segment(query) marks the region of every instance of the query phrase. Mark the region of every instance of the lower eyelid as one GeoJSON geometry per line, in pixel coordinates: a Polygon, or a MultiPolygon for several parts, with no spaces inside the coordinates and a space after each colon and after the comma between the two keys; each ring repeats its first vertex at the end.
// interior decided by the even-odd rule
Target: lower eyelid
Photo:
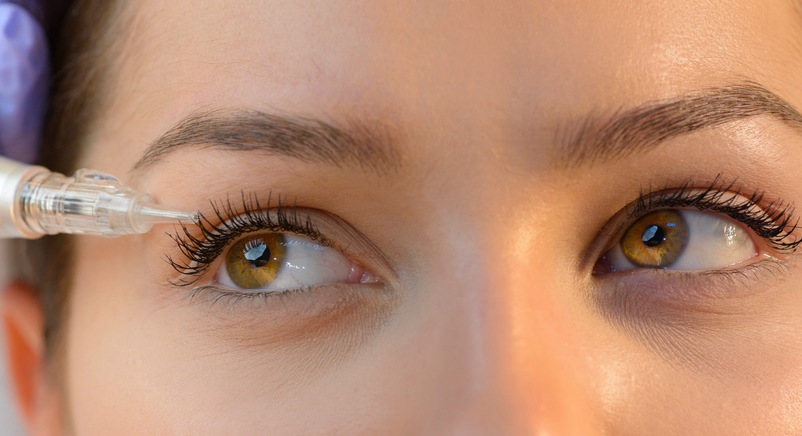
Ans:
{"type": "Polygon", "coordinates": [[[206,307],[219,315],[229,309],[233,315],[232,319],[262,318],[274,323],[298,322],[305,318],[319,317],[327,313],[339,311],[341,307],[361,303],[376,303],[387,304],[394,299],[395,293],[382,283],[353,284],[349,283],[334,283],[307,287],[302,289],[295,289],[273,292],[250,292],[219,288],[214,285],[203,285],[184,291],[185,296],[196,306],[206,307]]]}
{"type": "Polygon", "coordinates": [[[383,284],[337,284],[314,286],[308,289],[269,294],[241,294],[208,286],[182,291],[188,306],[198,318],[198,325],[203,326],[204,339],[211,335],[221,335],[224,341],[235,346],[245,346],[252,345],[262,349],[284,345],[315,344],[312,338],[327,337],[347,332],[351,340],[355,330],[376,331],[399,303],[398,293],[383,284]]]}
{"type": "Polygon", "coordinates": [[[621,279],[599,279],[588,290],[589,304],[609,326],[672,364],[696,371],[721,371],[723,363],[711,349],[728,349],[747,354],[752,352],[744,342],[744,338],[757,338],[760,342],[772,340],[767,336],[761,337],[757,330],[773,336],[781,319],[796,316],[788,303],[798,301],[795,287],[782,284],[793,266],[771,259],[766,259],[752,264],[738,271],[729,270],[698,273],[680,273],[660,270],[634,272],[621,279]]]}
{"type": "Polygon", "coordinates": [[[638,295],[643,301],[647,300],[654,304],[670,305],[685,308],[689,310],[717,310],[725,302],[736,303],[739,299],[755,297],[787,276],[790,268],[788,263],[777,258],[764,255],[729,268],[709,271],[677,271],[657,269],[635,269],[594,277],[595,286],[601,288],[594,292],[603,294],[608,293],[604,288],[611,289],[618,293],[624,292],[638,295]]]}

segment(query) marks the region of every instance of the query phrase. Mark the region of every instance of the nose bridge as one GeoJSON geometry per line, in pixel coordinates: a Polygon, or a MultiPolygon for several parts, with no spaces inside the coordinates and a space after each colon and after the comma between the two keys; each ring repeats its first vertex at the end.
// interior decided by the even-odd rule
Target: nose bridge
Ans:
{"type": "Polygon", "coordinates": [[[534,245],[524,250],[514,251],[509,258],[510,272],[497,278],[499,284],[497,290],[488,293],[488,304],[497,308],[494,319],[490,319],[489,333],[498,345],[498,361],[494,362],[494,368],[502,375],[501,386],[504,394],[513,404],[523,425],[545,431],[566,434],[581,430],[586,434],[595,427],[592,417],[598,409],[594,404],[587,371],[580,325],[566,295],[560,293],[571,292],[559,279],[548,249],[536,250],[534,245]]]}
{"type": "Polygon", "coordinates": [[[566,261],[570,254],[561,234],[558,203],[562,194],[548,178],[516,171],[509,155],[486,155],[487,145],[507,141],[507,130],[494,125],[482,125],[480,120],[465,128],[476,133],[461,144],[462,153],[443,155],[443,159],[450,159],[454,168],[449,177],[440,173],[433,175],[442,187],[427,210],[430,223],[437,223],[438,238],[446,242],[435,249],[450,273],[438,277],[452,299],[450,316],[460,344],[458,361],[461,400],[451,402],[453,409],[438,422],[453,430],[439,433],[472,434],[596,434],[604,432],[601,398],[595,388],[589,336],[594,323],[572,284],[578,282],[566,261]],[[440,205],[446,191],[450,201],[440,205]]]}
{"type": "Polygon", "coordinates": [[[488,425],[541,434],[593,434],[600,431],[602,425],[598,420],[600,407],[595,402],[588,368],[589,360],[583,353],[583,341],[578,314],[570,295],[571,289],[560,276],[547,236],[537,230],[531,220],[522,220],[518,226],[507,219],[504,226],[487,226],[497,230],[476,239],[482,256],[474,261],[475,298],[471,298],[472,324],[476,360],[473,370],[473,398],[454,424],[463,428],[480,428],[488,425]]]}

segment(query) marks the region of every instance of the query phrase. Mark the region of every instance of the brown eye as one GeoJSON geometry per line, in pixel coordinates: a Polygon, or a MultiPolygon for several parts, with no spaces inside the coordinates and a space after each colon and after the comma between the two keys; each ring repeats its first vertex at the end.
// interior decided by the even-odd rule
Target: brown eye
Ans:
{"type": "Polygon", "coordinates": [[[247,294],[264,294],[308,290],[320,285],[340,283],[379,283],[378,278],[365,268],[352,261],[339,250],[330,246],[323,245],[307,237],[290,233],[264,231],[247,234],[236,240],[224,255],[223,261],[214,276],[212,283],[228,290],[248,290],[247,294]]]}
{"type": "Polygon", "coordinates": [[[287,244],[285,235],[281,233],[259,233],[239,240],[231,247],[226,257],[225,266],[233,283],[244,289],[254,289],[266,287],[275,280],[285,261],[287,244]]]}
{"type": "Polygon", "coordinates": [[[626,231],[621,240],[621,248],[625,257],[636,266],[651,268],[665,268],[671,266],[679,257],[688,245],[689,236],[688,225],[680,212],[675,210],[660,210],[647,214],[640,218],[626,231]]]}

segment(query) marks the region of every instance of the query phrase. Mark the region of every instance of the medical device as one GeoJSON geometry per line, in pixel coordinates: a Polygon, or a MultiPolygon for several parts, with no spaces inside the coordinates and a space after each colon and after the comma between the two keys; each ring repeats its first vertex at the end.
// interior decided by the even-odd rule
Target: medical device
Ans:
{"type": "Polygon", "coordinates": [[[23,238],[34,239],[47,234],[65,233],[98,235],[110,237],[148,232],[155,224],[175,222],[179,220],[193,221],[197,218],[195,214],[170,210],[153,203],[146,194],[140,193],[126,187],[116,177],[97,171],[84,169],[77,171],[72,178],[52,172],[43,167],[24,164],[0,157],[0,238],[23,238]]]}

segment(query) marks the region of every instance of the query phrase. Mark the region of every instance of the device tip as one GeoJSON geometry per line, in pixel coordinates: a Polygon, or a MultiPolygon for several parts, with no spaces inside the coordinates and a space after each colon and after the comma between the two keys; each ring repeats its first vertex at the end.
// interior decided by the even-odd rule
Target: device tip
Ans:
{"type": "Polygon", "coordinates": [[[167,209],[151,204],[149,204],[142,207],[139,211],[139,215],[144,218],[147,217],[147,221],[154,224],[157,223],[165,223],[177,220],[182,221],[190,221],[194,222],[197,221],[197,214],[184,212],[180,212],[167,209]]]}

